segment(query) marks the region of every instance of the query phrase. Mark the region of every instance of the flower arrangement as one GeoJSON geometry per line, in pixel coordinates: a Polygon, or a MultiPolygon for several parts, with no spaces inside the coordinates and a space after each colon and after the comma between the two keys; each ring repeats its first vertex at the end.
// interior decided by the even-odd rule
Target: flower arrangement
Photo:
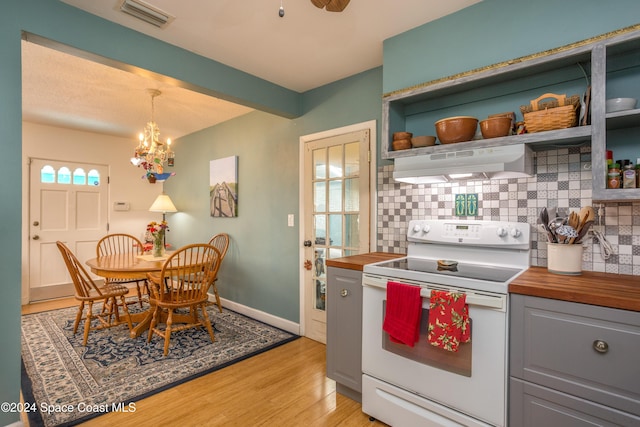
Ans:
{"type": "MultiPolygon", "coordinates": [[[[151,236],[153,244],[151,248],[153,256],[156,257],[160,257],[164,255],[165,245],[164,240],[165,236],[165,232],[169,231],[168,223],[164,220],[160,222],[152,221],[147,226],[147,232],[149,236],[151,236]]],[[[147,247],[144,248],[147,250],[147,247]]]]}

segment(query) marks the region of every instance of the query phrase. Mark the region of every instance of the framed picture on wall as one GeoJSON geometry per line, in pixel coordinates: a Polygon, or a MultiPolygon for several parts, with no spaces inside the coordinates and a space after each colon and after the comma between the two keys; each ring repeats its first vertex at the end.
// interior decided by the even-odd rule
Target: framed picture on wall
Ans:
{"type": "Polygon", "coordinates": [[[210,161],[210,213],[212,217],[238,217],[238,179],[237,174],[238,156],[231,156],[224,158],[210,161]]]}

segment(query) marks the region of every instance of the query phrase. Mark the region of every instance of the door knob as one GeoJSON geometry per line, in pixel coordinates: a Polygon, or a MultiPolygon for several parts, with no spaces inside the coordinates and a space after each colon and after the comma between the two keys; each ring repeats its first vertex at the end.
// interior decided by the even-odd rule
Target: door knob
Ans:
{"type": "Polygon", "coordinates": [[[311,240],[305,240],[303,243],[304,246],[307,247],[311,247],[312,245],[312,244],[311,240]]]}
{"type": "Polygon", "coordinates": [[[39,221],[34,221],[33,224],[33,226],[39,226],[39,221]]]}
{"type": "Polygon", "coordinates": [[[34,240],[38,240],[40,239],[39,235],[35,235],[31,238],[34,240]]]}

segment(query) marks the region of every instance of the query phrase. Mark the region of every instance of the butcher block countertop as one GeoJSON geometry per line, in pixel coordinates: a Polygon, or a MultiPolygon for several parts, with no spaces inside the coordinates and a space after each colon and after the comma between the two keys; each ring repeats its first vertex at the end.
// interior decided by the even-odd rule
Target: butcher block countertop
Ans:
{"type": "Polygon", "coordinates": [[[549,273],[545,267],[531,267],[511,282],[509,286],[509,292],[519,294],[608,307],[636,311],[640,311],[640,276],[615,274],[583,271],[581,275],[574,276],[549,273]]]}
{"type": "Polygon", "coordinates": [[[364,265],[380,262],[397,258],[405,257],[407,255],[401,254],[396,254],[380,252],[372,252],[374,253],[360,254],[340,258],[328,259],[326,261],[326,266],[333,267],[344,268],[354,270],[363,271],[364,265]]]}

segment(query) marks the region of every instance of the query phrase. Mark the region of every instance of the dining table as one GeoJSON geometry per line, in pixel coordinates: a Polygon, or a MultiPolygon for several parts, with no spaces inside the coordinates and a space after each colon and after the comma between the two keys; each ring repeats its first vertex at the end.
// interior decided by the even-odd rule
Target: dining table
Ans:
{"type": "MultiPolygon", "coordinates": [[[[125,253],[105,255],[90,259],[85,262],[93,273],[106,279],[147,279],[147,273],[159,273],[162,269],[165,262],[172,253],[168,251],[163,257],[155,257],[149,254],[142,255],[129,253],[125,253]]],[[[130,332],[131,339],[139,336],[149,328],[155,307],[153,304],[153,299],[149,299],[150,304],[148,309],[144,311],[131,314],[131,321],[136,324],[130,332]]],[[[174,315],[175,322],[180,322],[180,319],[174,315]]],[[[188,321],[190,317],[185,315],[183,320],[188,321]]]]}

